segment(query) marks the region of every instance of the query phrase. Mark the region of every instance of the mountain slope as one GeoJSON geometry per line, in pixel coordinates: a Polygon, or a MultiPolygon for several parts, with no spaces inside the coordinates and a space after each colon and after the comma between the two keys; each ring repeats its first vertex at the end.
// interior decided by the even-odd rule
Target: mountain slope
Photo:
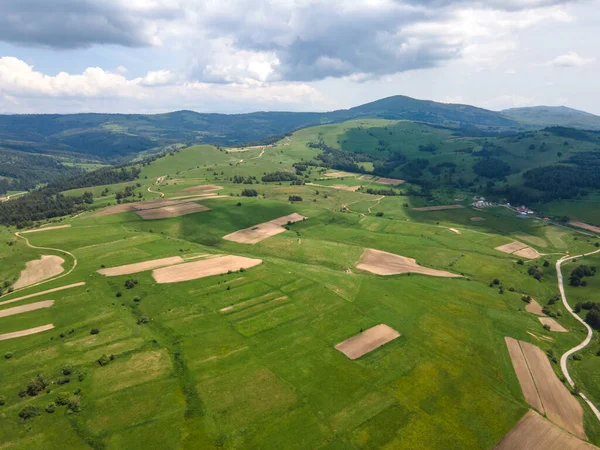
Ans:
{"type": "Polygon", "coordinates": [[[501,111],[501,114],[516,121],[531,125],[543,127],[552,126],[558,126],[587,129],[596,130],[600,130],[600,117],[586,112],[562,106],[555,107],[545,106],[530,107],[514,108],[501,111]]]}

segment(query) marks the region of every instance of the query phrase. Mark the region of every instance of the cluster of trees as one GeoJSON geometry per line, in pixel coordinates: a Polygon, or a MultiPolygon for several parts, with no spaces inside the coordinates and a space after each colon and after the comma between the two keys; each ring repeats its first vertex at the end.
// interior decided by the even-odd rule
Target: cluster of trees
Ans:
{"type": "Polygon", "coordinates": [[[365,192],[368,194],[377,195],[394,196],[398,196],[402,195],[402,193],[393,189],[379,189],[367,188],[365,192]]]}
{"type": "Polygon", "coordinates": [[[241,196],[248,197],[256,197],[258,196],[258,192],[254,189],[243,189],[241,193],[241,196]]]}
{"type": "Polygon", "coordinates": [[[265,182],[292,181],[297,181],[298,177],[294,173],[283,171],[278,171],[266,174],[262,177],[262,181],[265,182]]]}
{"type": "Polygon", "coordinates": [[[600,303],[588,301],[589,302],[580,302],[575,305],[574,311],[577,313],[581,312],[582,309],[588,311],[584,320],[593,328],[600,331],[600,303]]]}
{"type": "Polygon", "coordinates": [[[491,157],[487,157],[477,161],[473,166],[473,170],[477,175],[492,179],[501,179],[510,174],[511,172],[511,168],[509,164],[497,158],[491,157]]]}
{"type": "Polygon", "coordinates": [[[291,195],[288,200],[291,202],[294,202],[303,201],[303,198],[301,196],[295,195],[291,195]]]}
{"type": "Polygon", "coordinates": [[[238,184],[253,184],[258,182],[256,177],[254,176],[250,176],[246,177],[246,178],[240,175],[236,175],[232,178],[232,182],[238,184]]]}
{"type": "Polygon", "coordinates": [[[570,280],[570,285],[576,287],[582,286],[586,286],[587,282],[581,278],[592,276],[596,275],[596,267],[589,267],[586,265],[580,265],[575,269],[571,272],[569,280],[570,280]]]}
{"type": "Polygon", "coordinates": [[[542,279],[544,273],[542,269],[538,266],[536,265],[534,266],[530,266],[528,269],[528,274],[534,278],[535,279],[539,281],[542,279]]]}
{"type": "Polygon", "coordinates": [[[63,178],[47,185],[45,189],[55,193],[73,189],[77,189],[89,187],[113,184],[132,181],[138,178],[142,170],[135,166],[131,167],[113,168],[103,168],[90,172],[85,173],[72,177],[63,178]]]}
{"type": "Polygon", "coordinates": [[[120,203],[135,195],[135,190],[136,186],[134,185],[129,185],[125,187],[123,191],[118,191],[115,193],[115,197],[117,201],[117,203],[120,203]]]}
{"type": "Polygon", "coordinates": [[[422,145],[422,144],[418,146],[418,150],[421,152],[428,152],[432,153],[436,151],[437,150],[437,146],[435,144],[431,143],[430,144],[424,145],[422,145]]]}

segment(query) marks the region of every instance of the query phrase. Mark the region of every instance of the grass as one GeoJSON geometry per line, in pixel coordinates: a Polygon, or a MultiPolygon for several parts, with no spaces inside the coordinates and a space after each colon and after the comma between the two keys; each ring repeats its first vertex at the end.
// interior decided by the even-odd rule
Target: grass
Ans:
{"type": "MultiPolygon", "coordinates": [[[[550,307],[572,333],[553,334],[554,342],[536,341],[527,331],[547,335],[535,316],[527,313],[521,295],[531,295],[544,305],[557,291],[554,263],[567,249],[571,253],[594,250],[595,239],[533,219],[522,220],[506,208],[472,209],[418,213],[419,198],[387,197],[376,204],[378,196],[283,183],[255,184],[259,198],[237,197],[245,185],[234,185],[229,178],[291,168],[291,163],[312,158],[315,151],[304,144],[320,131],[301,130],[257,159],[258,151],[228,154],[208,146],[189,147],[144,167],[138,190],[147,198],[157,198],[146,190],[160,175],[169,177],[156,188],[170,198],[186,187],[209,183],[224,186],[220,192],[234,197],[200,201],[212,210],[175,218],[146,221],[132,213],[94,218],[83,216],[66,220],[73,228],[29,234],[32,244],[69,250],[79,259],[76,269],[65,278],[23,291],[22,295],[85,280],[85,286],[52,294],[53,308],[0,319],[8,332],[53,322],[52,331],[0,343],[0,356],[12,352],[12,359],[0,359],[2,379],[0,441],[14,448],[188,448],[493,448],[528,410],[504,344],[505,335],[527,341],[558,354],[580,341],[582,328],[558,303],[550,307]],[[95,272],[100,268],[165,257],[222,253],[262,258],[263,264],[242,272],[172,284],[156,284],[149,272],[109,278],[95,272]],[[461,279],[440,279],[417,275],[380,277],[355,269],[364,248],[375,248],[415,258],[421,265],[464,274],[461,279]],[[353,362],[334,349],[335,344],[381,322],[401,332],[401,337],[353,362]],[[301,213],[310,219],[290,226],[289,230],[253,246],[221,240],[222,235],[291,213],[301,213]],[[50,384],[48,393],[22,398],[18,394],[38,372],[56,382],[67,363],[74,368],[68,385],[50,384]],[[517,238],[548,254],[538,261],[517,265],[517,258],[493,249],[517,238]],[[67,414],[64,406],[51,415],[42,410],[62,391],[73,394],[80,388],[81,412],[67,414]],[[21,424],[17,414],[27,403],[41,408],[41,415],[21,424]],[[526,273],[530,265],[542,265],[544,258],[550,262],[539,282],[526,273]],[[505,288],[503,295],[488,283],[496,277],[505,288]],[[133,289],[126,289],[123,282],[132,277],[139,281],[133,289]],[[97,363],[101,355],[114,356],[107,366],[97,363]],[[289,195],[302,195],[303,202],[289,203],[289,195]],[[150,318],[149,324],[137,324],[142,314],[150,318]],[[487,218],[484,222],[470,222],[475,215],[487,218]]],[[[19,241],[1,253],[0,275],[8,279],[39,253],[19,241]]],[[[579,383],[595,398],[596,358],[585,354],[575,371],[579,383]]],[[[600,432],[586,408],[586,430],[592,442],[600,444],[600,432]]],[[[321,126],[326,140],[336,140],[348,125],[321,126]]],[[[3,229],[0,242],[15,240],[11,230],[3,229]]],[[[329,183],[369,182],[347,178],[329,183]]],[[[44,295],[18,304],[46,300],[44,295]]],[[[392,122],[373,122],[383,128],[392,122]]],[[[321,177],[314,169],[310,180],[321,177]]],[[[589,351],[598,350],[596,340],[589,351]]]]}

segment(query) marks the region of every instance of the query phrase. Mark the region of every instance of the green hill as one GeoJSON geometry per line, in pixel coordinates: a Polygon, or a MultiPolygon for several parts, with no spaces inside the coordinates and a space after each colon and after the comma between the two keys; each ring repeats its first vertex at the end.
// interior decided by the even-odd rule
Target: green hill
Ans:
{"type": "Polygon", "coordinates": [[[586,112],[562,106],[555,107],[543,106],[536,106],[534,107],[528,107],[508,109],[500,112],[501,114],[513,120],[529,125],[542,127],[553,126],[559,126],[595,130],[600,130],[600,117],[586,112]]]}

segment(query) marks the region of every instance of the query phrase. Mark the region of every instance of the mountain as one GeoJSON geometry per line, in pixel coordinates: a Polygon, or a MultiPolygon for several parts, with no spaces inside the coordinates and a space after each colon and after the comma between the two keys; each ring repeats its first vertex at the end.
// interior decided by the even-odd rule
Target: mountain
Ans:
{"type": "Polygon", "coordinates": [[[549,106],[537,106],[533,107],[527,107],[507,109],[500,112],[503,115],[511,119],[522,123],[539,127],[557,126],[595,130],[600,130],[600,117],[586,112],[562,106],[553,107],[549,106]]]}

